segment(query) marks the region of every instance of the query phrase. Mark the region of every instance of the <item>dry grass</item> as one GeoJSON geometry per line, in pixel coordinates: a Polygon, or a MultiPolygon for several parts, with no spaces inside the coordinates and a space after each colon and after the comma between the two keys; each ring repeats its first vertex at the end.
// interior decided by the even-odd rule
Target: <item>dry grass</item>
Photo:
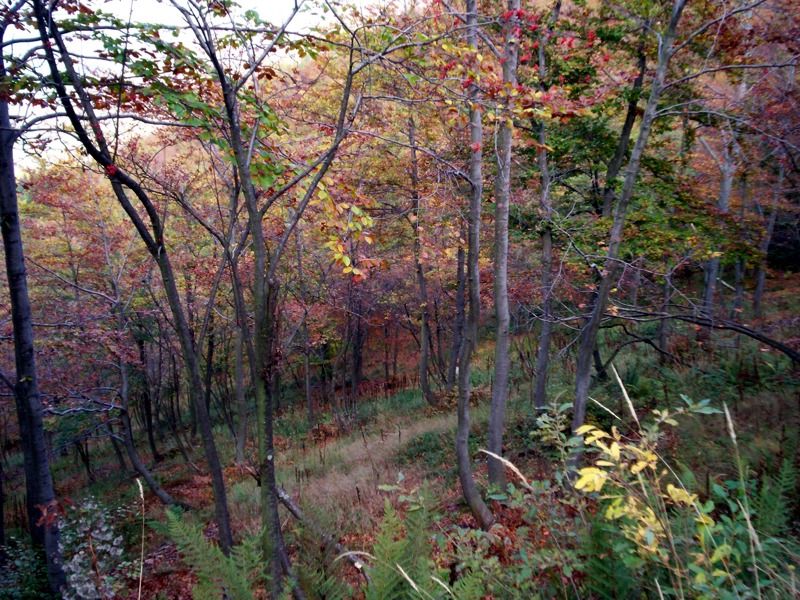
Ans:
{"type": "MultiPolygon", "coordinates": [[[[280,466],[284,487],[303,507],[325,519],[337,518],[329,524],[339,531],[371,531],[380,519],[386,494],[378,489],[379,485],[396,483],[398,475],[395,458],[400,447],[410,439],[429,431],[454,429],[456,420],[454,413],[421,419],[409,425],[371,435],[361,434],[316,447],[309,447],[286,454],[280,466]]],[[[423,475],[409,472],[406,468],[405,474],[415,481],[423,475]]]]}

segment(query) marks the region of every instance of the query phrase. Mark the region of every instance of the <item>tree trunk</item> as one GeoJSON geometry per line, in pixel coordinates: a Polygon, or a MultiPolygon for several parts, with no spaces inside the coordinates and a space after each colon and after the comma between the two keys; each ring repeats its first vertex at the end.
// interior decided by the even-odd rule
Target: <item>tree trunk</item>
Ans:
{"type": "MultiPolygon", "coordinates": [[[[638,137],[631,154],[621,195],[617,203],[607,256],[598,286],[592,312],[581,333],[577,367],[574,408],[572,427],[573,433],[584,424],[591,377],[591,362],[599,328],[618,269],[617,261],[622,241],[626,215],[632,197],[642,158],[656,114],[673,49],[677,26],[684,8],[686,0],[675,0],[668,26],[659,46],[659,55],[655,78],[643,116],[638,137]]],[[[583,450],[579,447],[570,458],[570,467],[576,467],[583,450]]]]}
{"type": "Polygon", "coordinates": [[[4,471],[3,462],[4,458],[1,451],[0,454],[0,567],[5,568],[7,563],[5,526],[5,502],[4,471]]]}
{"type": "MultiPolygon", "coordinates": [[[[118,364],[121,382],[120,396],[121,406],[121,418],[124,429],[123,442],[130,461],[133,467],[161,502],[167,505],[178,504],[175,500],[161,487],[141,460],[136,450],[129,410],[130,386],[128,374],[128,366],[124,359],[120,359],[118,364]]],[[[113,308],[112,312],[116,313],[118,330],[122,332],[125,328],[125,321],[121,302],[118,302],[113,308]]]]}
{"type": "Polygon", "coordinates": [[[627,153],[631,135],[637,114],[639,110],[638,105],[646,69],[646,58],[644,52],[644,43],[641,42],[638,49],[639,61],[639,72],[632,86],[625,119],[615,153],[608,167],[603,193],[602,216],[609,219],[612,215],[614,206],[615,193],[614,184],[623,164],[627,153]]]}
{"type": "MultiPolygon", "coordinates": [[[[732,155],[733,145],[732,133],[724,135],[723,156],[719,159],[704,141],[703,143],[708,151],[716,161],[721,175],[720,189],[717,207],[723,215],[729,213],[730,200],[736,168],[732,155]]],[[[701,314],[706,318],[713,320],[715,311],[716,283],[720,275],[720,259],[718,255],[710,258],[707,262],[705,269],[705,286],[701,314]]],[[[698,332],[698,339],[706,341],[710,338],[711,328],[701,328],[698,332]]]]}
{"type": "Polygon", "coordinates": [[[465,263],[466,259],[466,254],[462,240],[466,241],[467,232],[464,228],[464,223],[462,218],[459,244],[457,255],[457,282],[455,303],[456,315],[453,331],[452,341],[449,353],[449,360],[445,390],[446,394],[452,393],[457,383],[458,360],[463,342],[465,319],[466,299],[465,295],[467,279],[465,263]]]}
{"type": "MultiPolygon", "coordinates": [[[[499,456],[503,456],[503,439],[510,364],[509,355],[509,333],[510,321],[508,291],[509,211],[510,200],[513,127],[513,107],[507,101],[497,133],[496,152],[498,165],[495,185],[494,293],[495,313],[494,383],[492,391],[488,437],[488,450],[499,456]]],[[[514,30],[518,28],[520,0],[508,0],[507,9],[512,15],[504,23],[505,43],[502,65],[502,81],[505,89],[517,88],[517,77],[518,35],[514,30]]],[[[488,460],[489,483],[504,489],[506,483],[505,468],[502,462],[491,457],[488,460]]]]}
{"type": "Polygon", "coordinates": [[[428,377],[430,354],[430,341],[431,337],[430,322],[430,311],[428,303],[427,286],[421,255],[420,222],[421,217],[418,172],[418,160],[416,150],[415,125],[413,117],[408,118],[408,134],[411,157],[411,197],[413,202],[412,211],[410,218],[414,236],[413,249],[417,282],[419,289],[420,317],[420,342],[419,373],[420,387],[426,401],[433,407],[438,403],[431,389],[428,377]]]}
{"type": "Polygon", "coordinates": [[[139,348],[139,354],[142,382],[142,400],[146,431],[150,448],[152,453],[154,463],[158,463],[163,457],[158,453],[155,441],[154,432],[154,424],[152,410],[152,400],[150,392],[150,384],[148,374],[146,357],[143,338],[136,341],[139,348]]]}
{"type": "Polygon", "coordinates": [[[777,217],[778,208],[785,171],[785,159],[781,158],[780,163],[777,181],[773,191],[770,215],[767,220],[767,224],[765,233],[760,244],[761,258],[757,273],[757,280],[753,298],[753,309],[755,317],[760,317],[762,309],[762,300],[765,287],[766,277],[767,256],[777,217]]]}
{"type": "Polygon", "coordinates": [[[83,441],[79,440],[73,443],[76,453],[76,455],[82,464],[86,473],[89,486],[97,481],[91,468],[88,442],[84,443],[83,441]]]}
{"type": "MultiPolygon", "coordinates": [[[[471,151],[470,156],[470,169],[471,189],[469,207],[468,249],[467,266],[469,294],[469,312],[465,328],[465,337],[459,361],[456,446],[458,474],[464,498],[481,527],[487,530],[494,522],[494,517],[480,496],[472,472],[468,445],[470,429],[469,403],[470,399],[470,360],[476,345],[480,314],[480,276],[479,263],[482,187],[482,112],[477,102],[479,91],[473,83],[468,90],[468,101],[471,151]]],[[[467,44],[477,51],[477,0],[466,0],[467,26],[467,44]]]]}
{"type": "MultiPolygon", "coordinates": [[[[551,221],[553,210],[550,196],[552,183],[549,168],[548,158],[546,128],[544,121],[540,121],[537,126],[539,146],[537,159],[541,180],[541,189],[539,203],[542,219],[542,265],[541,286],[543,298],[542,311],[542,326],[538,350],[533,395],[534,406],[542,409],[546,403],[546,386],[548,370],[549,354],[554,319],[552,310],[553,300],[553,278],[552,274],[553,262],[552,227],[551,221]]],[[[547,31],[540,36],[538,54],[538,73],[540,82],[544,82],[547,76],[546,49],[550,32],[560,15],[561,1],[557,0],[554,6],[547,31]]],[[[542,83],[540,91],[547,92],[546,87],[542,83]]]]}
{"type": "Polygon", "coordinates": [[[121,473],[126,474],[129,472],[127,463],[126,463],[115,434],[110,422],[106,422],[106,429],[108,433],[110,442],[121,473]]]}
{"type": "Polygon", "coordinates": [[[236,460],[237,464],[241,466],[245,463],[245,452],[247,436],[247,405],[244,384],[244,354],[243,350],[244,342],[244,335],[241,326],[238,326],[236,332],[235,355],[235,388],[237,412],[237,419],[236,460]]]}
{"type": "MultiPolygon", "coordinates": [[[[0,217],[13,329],[16,382],[13,386],[23,456],[26,485],[26,504],[29,530],[34,547],[43,549],[46,557],[48,579],[52,593],[59,597],[66,584],[59,542],[60,538],[55,499],[42,419],[42,406],[38,383],[31,312],[18,207],[17,189],[12,150],[18,134],[11,125],[8,103],[0,98],[0,217]],[[40,519],[42,512],[39,507],[45,507],[46,519],[40,519]]],[[[4,59],[0,55],[0,78],[7,79],[4,59]]],[[[0,33],[0,43],[5,32],[8,18],[6,15],[0,33]]]]}
{"type": "Polygon", "coordinates": [[[304,356],[304,366],[305,378],[304,382],[305,386],[305,394],[307,414],[309,428],[313,429],[315,425],[315,418],[313,398],[312,393],[311,374],[310,351],[307,350],[304,356]]]}
{"type": "Polygon", "coordinates": [[[205,369],[204,394],[205,404],[207,412],[211,413],[211,404],[213,377],[213,360],[215,345],[215,332],[213,328],[213,311],[209,319],[208,342],[205,369]]]}
{"type": "Polygon", "coordinates": [[[389,333],[390,327],[388,315],[385,315],[382,326],[384,350],[384,358],[383,362],[384,366],[384,385],[387,397],[388,397],[390,382],[390,337],[389,333]]]}
{"type": "MultiPolygon", "coordinates": [[[[669,324],[669,320],[665,318],[660,320],[657,331],[657,345],[661,351],[659,354],[659,364],[665,364],[668,354],[667,345],[668,347],[669,324]]],[[[665,260],[665,276],[661,309],[662,314],[668,314],[671,301],[672,289],[670,273],[668,264],[665,260]]]]}

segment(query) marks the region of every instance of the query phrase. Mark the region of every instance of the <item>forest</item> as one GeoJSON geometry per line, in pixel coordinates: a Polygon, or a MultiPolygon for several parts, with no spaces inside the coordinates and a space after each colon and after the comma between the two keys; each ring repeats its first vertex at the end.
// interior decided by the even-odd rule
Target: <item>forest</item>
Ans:
{"type": "Polygon", "coordinates": [[[218,598],[223,599],[800,598],[800,100],[800,6],[793,0],[273,0],[1,0],[0,10],[0,217],[5,265],[0,303],[0,599],[218,598]]]}

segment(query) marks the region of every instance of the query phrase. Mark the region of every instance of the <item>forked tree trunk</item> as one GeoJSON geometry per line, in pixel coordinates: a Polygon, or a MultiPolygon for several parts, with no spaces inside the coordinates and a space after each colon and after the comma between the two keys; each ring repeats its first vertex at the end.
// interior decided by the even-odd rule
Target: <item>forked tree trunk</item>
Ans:
{"type": "Polygon", "coordinates": [[[223,474],[210,419],[203,397],[203,388],[193,338],[165,241],[163,225],[160,215],[147,191],[135,180],[114,163],[105,138],[97,132],[92,139],[85,126],[86,121],[95,132],[102,131],[92,103],[72,62],[56,22],[40,0],[32,0],[40,36],[43,43],[53,85],[78,139],[91,158],[105,171],[115,196],[158,266],[188,376],[190,403],[195,409],[214,494],[215,516],[218,525],[221,550],[228,555],[233,542],[223,474]],[[127,196],[126,189],[132,192],[143,208],[149,221],[150,228],[127,196]],[[70,93],[55,57],[55,49],[59,53],[66,76],[75,93],[70,93]],[[76,95],[85,120],[78,115],[72,100],[76,95]]]}
{"type": "MultiPolygon", "coordinates": [[[[508,224],[509,216],[514,105],[507,100],[498,130],[496,152],[498,165],[495,185],[494,293],[495,313],[494,383],[492,391],[488,437],[488,450],[500,457],[503,453],[503,439],[510,364],[509,353],[509,333],[510,321],[508,291],[508,262],[509,240],[508,224]]],[[[507,0],[507,13],[511,14],[504,23],[505,41],[502,69],[503,89],[515,89],[517,84],[518,29],[520,0],[507,0]]],[[[489,483],[501,488],[505,487],[505,468],[502,462],[489,456],[488,463],[489,483]]]]}

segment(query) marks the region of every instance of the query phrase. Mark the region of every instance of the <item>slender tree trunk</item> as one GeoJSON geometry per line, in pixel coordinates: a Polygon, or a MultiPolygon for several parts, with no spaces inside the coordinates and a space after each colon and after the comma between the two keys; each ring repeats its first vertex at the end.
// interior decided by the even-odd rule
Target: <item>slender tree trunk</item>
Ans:
{"type": "MultiPolygon", "coordinates": [[[[726,132],[722,157],[717,157],[715,153],[703,142],[709,152],[716,160],[721,176],[720,189],[717,207],[722,214],[728,214],[734,178],[737,165],[733,162],[733,141],[731,133],[726,132]]],[[[720,259],[718,255],[712,257],[707,261],[705,269],[705,285],[701,315],[713,322],[715,313],[716,285],[717,281],[720,276],[720,259]]],[[[710,340],[711,328],[701,328],[698,332],[698,340],[710,340]]]]}
{"type": "Polygon", "coordinates": [[[129,472],[127,463],[126,463],[115,434],[110,422],[106,422],[106,429],[109,435],[109,439],[119,467],[122,474],[126,474],[129,472]]]}
{"type": "MultiPolygon", "coordinates": [[[[514,106],[507,100],[497,134],[496,150],[498,167],[495,183],[494,293],[495,315],[494,382],[492,392],[488,438],[488,450],[499,456],[503,456],[503,439],[510,365],[509,352],[509,333],[510,321],[508,291],[509,216],[514,106]]],[[[507,0],[507,10],[511,15],[504,24],[505,42],[502,70],[503,87],[507,89],[515,88],[517,84],[517,61],[519,40],[515,31],[518,27],[520,0],[507,0]]],[[[488,474],[490,484],[503,488],[506,482],[504,464],[491,456],[488,461],[488,474]]]]}
{"type": "Polygon", "coordinates": [[[392,369],[392,377],[396,380],[398,376],[398,361],[400,349],[400,341],[399,337],[400,333],[400,327],[399,322],[395,319],[394,328],[393,350],[392,369]]]}
{"type": "MultiPolygon", "coordinates": [[[[572,427],[573,433],[584,424],[591,377],[591,362],[599,328],[618,269],[618,260],[628,207],[631,201],[642,158],[656,114],[659,100],[663,90],[678,25],[686,0],[675,0],[667,29],[660,41],[658,64],[649,99],[643,115],[638,137],[631,154],[621,195],[617,203],[607,256],[595,297],[592,313],[581,332],[577,366],[574,410],[572,427]]],[[[570,456],[570,466],[576,467],[583,450],[579,449],[570,456]]]]}
{"type": "MultiPolygon", "coordinates": [[[[118,364],[120,373],[121,387],[119,395],[122,407],[121,411],[121,418],[124,429],[123,442],[130,461],[133,467],[161,502],[167,505],[177,504],[175,500],[161,487],[141,460],[136,449],[133,434],[133,429],[128,408],[130,396],[130,385],[128,373],[128,366],[124,359],[120,359],[118,364]]],[[[116,314],[118,331],[125,331],[125,321],[122,304],[118,301],[112,310],[116,314]]]]}
{"type": "Polygon", "coordinates": [[[430,354],[430,313],[425,274],[421,256],[420,221],[421,216],[419,188],[418,161],[416,150],[415,123],[413,117],[408,118],[408,134],[411,157],[411,197],[413,202],[412,211],[410,218],[414,235],[413,249],[417,281],[419,289],[420,317],[420,342],[419,373],[420,387],[426,401],[433,407],[438,403],[431,389],[428,377],[430,354]]]}
{"type": "Polygon", "coordinates": [[[0,567],[5,568],[7,561],[6,546],[5,523],[5,502],[4,467],[3,463],[4,459],[0,451],[0,567]]]}
{"type": "Polygon", "coordinates": [[[639,61],[639,72],[632,85],[625,120],[623,124],[615,153],[608,167],[603,195],[602,216],[609,219],[612,215],[614,206],[615,192],[615,181],[624,163],[637,114],[639,110],[638,106],[646,70],[646,58],[644,52],[644,45],[643,40],[638,47],[639,61]]]}
{"type": "Polygon", "coordinates": [[[211,409],[211,404],[213,377],[213,361],[215,345],[215,332],[213,326],[213,311],[209,319],[208,346],[206,356],[204,389],[206,410],[210,415],[211,409]]]}
{"type": "Polygon", "coordinates": [[[157,449],[154,434],[154,426],[152,410],[152,400],[150,392],[150,385],[147,367],[147,361],[143,338],[136,341],[139,349],[139,355],[142,380],[142,401],[145,420],[145,427],[154,462],[158,463],[162,458],[157,449]]]}
{"type": "Polygon", "coordinates": [[[78,458],[83,466],[87,476],[87,482],[91,485],[97,481],[91,468],[89,451],[88,442],[84,443],[83,441],[79,440],[73,444],[78,458]]]}
{"type": "Polygon", "coordinates": [[[383,324],[382,325],[384,352],[384,384],[388,397],[388,393],[390,382],[390,341],[389,328],[390,330],[388,315],[385,315],[383,324]]]}
{"type": "MultiPolygon", "coordinates": [[[[481,527],[487,529],[494,523],[494,517],[480,496],[472,472],[468,445],[470,429],[469,403],[470,399],[470,361],[476,345],[480,316],[480,276],[479,263],[482,186],[482,113],[478,102],[478,88],[473,83],[468,90],[468,100],[471,150],[470,157],[470,170],[471,188],[469,208],[468,246],[467,269],[469,286],[469,312],[465,328],[465,337],[459,361],[456,448],[458,474],[464,498],[481,527]]],[[[466,34],[468,46],[477,50],[477,0],[466,0],[467,28],[466,34]]]]}
{"type": "MultiPolygon", "coordinates": [[[[656,338],[658,346],[661,351],[659,354],[659,364],[665,364],[668,355],[667,353],[669,329],[669,319],[663,317],[659,322],[656,338]]],[[[669,314],[669,309],[671,301],[672,289],[669,267],[665,260],[665,277],[663,291],[661,310],[663,315],[669,314]]]]}
{"type": "Polygon", "coordinates": [[[753,309],[755,317],[760,317],[762,310],[762,301],[766,280],[767,255],[777,218],[778,209],[778,205],[782,192],[783,181],[785,174],[785,159],[781,159],[780,162],[777,181],[773,191],[771,206],[771,211],[767,220],[766,230],[760,245],[761,259],[756,276],[757,280],[753,298],[753,309]]]}
{"type": "MultiPolygon", "coordinates": [[[[450,395],[456,386],[457,382],[458,361],[463,343],[465,320],[466,299],[465,295],[467,279],[465,263],[467,258],[463,243],[460,241],[457,253],[457,282],[455,304],[456,314],[450,350],[445,392],[450,395]]],[[[462,218],[460,233],[460,240],[465,240],[467,235],[462,218]]]]}
{"type": "MultiPolygon", "coordinates": [[[[553,209],[551,199],[551,179],[548,160],[546,126],[544,120],[537,124],[539,147],[537,159],[541,180],[541,189],[539,204],[542,217],[542,265],[541,286],[543,298],[542,311],[542,326],[538,349],[533,396],[534,405],[538,408],[543,408],[546,403],[546,388],[550,347],[554,322],[553,309],[553,268],[552,219],[553,209]]],[[[554,6],[547,31],[540,35],[538,53],[538,73],[540,82],[545,82],[547,75],[546,49],[550,31],[560,16],[561,2],[558,0],[554,6]]],[[[545,93],[546,89],[542,83],[541,91],[545,93]]]]}
{"type": "Polygon", "coordinates": [[[234,373],[237,414],[236,459],[237,464],[241,466],[245,463],[245,453],[248,425],[247,406],[244,383],[244,334],[241,326],[237,326],[235,348],[235,375],[234,373]]]}
{"type": "Polygon", "coordinates": [[[311,371],[310,352],[307,350],[304,356],[305,388],[305,394],[307,414],[309,428],[312,430],[316,423],[313,399],[311,380],[311,371]]]}
{"type": "MultiPolygon", "coordinates": [[[[34,548],[43,549],[46,558],[48,579],[52,593],[59,597],[66,584],[59,541],[60,537],[56,508],[56,503],[44,433],[41,398],[39,390],[30,304],[18,206],[17,189],[12,150],[18,134],[11,125],[8,103],[0,98],[0,220],[13,328],[16,383],[12,384],[22,446],[26,487],[26,504],[29,530],[34,548]],[[40,519],[42,512],[39,507],[45,507],[46,519],[40,519]]],[[[4,59],[0,55],[0,78],[6,80],[7,76],[4,59]]],[[[7,16],[0,31],[0,43],[7,27],[7,16]]]]}

